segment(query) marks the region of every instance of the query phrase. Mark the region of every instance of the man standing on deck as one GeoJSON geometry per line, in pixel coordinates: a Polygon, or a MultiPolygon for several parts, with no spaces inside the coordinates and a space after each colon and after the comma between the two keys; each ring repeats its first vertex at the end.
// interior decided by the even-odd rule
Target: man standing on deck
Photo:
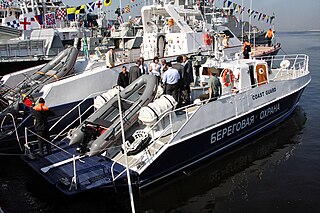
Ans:
{"type": "Polygon", "coordinates": [[[35,123],[34,128],[38,138],[39,155],[44,157],[43,147],[46,146],[46,150],[48,155],[52,154],[51,153],[51,144],[47,141],[50,141],[50,136],[48,123],[47,118],[55,115],[54,112],[50,111],[48,107],[46,106],[45,105],[45,100],[42,98],[40,98],[38,103],[39,104],[34,107],[33,108],[33,113],[32,111],[35,121],[35,123]]]}
{"type": "Polygon", "coordinates": [[[268,47],[270,47],[272,42],[273,37],[274,39],[274,34],[271,28],[267,31],[267,32],[265,36],[268,40],[268,47]]]}
{"type": "Polygon", "coordinates": [[[199,99],[202,101],[206,99],[218,100],[217,99],[220,95],[221,97],[222,91],[222,87],[221,83],[219,79],[216,75],[217,69],[212,69],[210,73],[210,79],[208,81],[208,93],[203,95],[199,96],[199,99]]]}
{"type": "Polygon", "coordinates": [[[126,66],[123,66],[122,68],[122,72],[119,73],[117,83],[118,85],[124,88],[128,86],[129,84],[129,74],[126,70],[126,66]]]}
{"type": "Polygon", "coordinates": [[[116,60],[116,55],[114,51],[114,47],[112,46],[106,54],[106,66],[107,68],[111,68],[115,66],[115,63],[117,59],[116,60]]]}
{"type": "Polygon", "coordinates": [[[164,73],[162,81],[165,86],[165,94],[172,95],[177,102],[178,100],[178,89],[179,85],[180,75],[177,69],[172,68],[172,66],[171,62],[167,62],[167,64],[168,70],[164,73]]]}
{"type": "Polygon", "coordinates": [[[141,64],[141,61],[139,60],[137,60],[136,64],[134,66],[130,67],[129,72],[129,84],[130,84],[134,81],[139,77],[141,76],[140,68],[139,68],[141,64]]]}
{"type": "Polygon", "coordinates": [[[190,94],[191,92],[190,85],[193,81],[194,83],[193,70],[192,63],[189,59],[188,56],[184,55],[183,57],[184,67],[184,86],[182,90],[183,102],[184,100],[185,104],[190,104],[190,94]]]}
{"type": "Polygon", "coordinates": [[[246,39],[244,44],[242,48],[242,52],[243,52],[244,59],[249,59],[249,56],[251,52],[251,44],[248,39],[246,39]]]}

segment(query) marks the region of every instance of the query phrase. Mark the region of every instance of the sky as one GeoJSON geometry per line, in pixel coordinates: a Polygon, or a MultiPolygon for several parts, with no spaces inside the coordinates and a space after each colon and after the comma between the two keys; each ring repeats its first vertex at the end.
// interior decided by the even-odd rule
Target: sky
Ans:
{"type": "MultiPolygon", "coordinates": [[[[264,14],[271,15],[275,12],[276,18],[274,24],[275,30],[280,31],[295,31],[316,30],[320,30],[320,0],[252,0],[252,9],[260,12],[264,14]]],[[[95,0],[63,0],[67,5],[74,6],[78,6],[84,3],[91,2],[95,0]]],[[[231,2],[244,6],[245,8],[249,8],[250,0],[234,0],[230,0],[231,2]],[[242,1],[244,2],[242,5],[242,1]]],[[[252,23],[258,26],[263,29],[267,29],[271,26],[262,21],[258,21],[254,20],[252,23]]],[[[137,2],[144,2],[149,0],[122,0],[122,5],[131,4],[132,1],[137,2]]],[[[118,7],[120,0],[113,0],[112,5],[118,7]]],[[[215,0],[216,3],[221,5],[224,0],[215,0]]]]}

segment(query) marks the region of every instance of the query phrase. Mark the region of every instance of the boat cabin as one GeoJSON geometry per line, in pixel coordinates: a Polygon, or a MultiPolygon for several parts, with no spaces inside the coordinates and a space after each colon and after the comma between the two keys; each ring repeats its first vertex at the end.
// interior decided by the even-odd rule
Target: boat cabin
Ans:
{"type": "MultiPolygon", "coordinates": [[[[218,45],[215,45],[213,37],[214,34],[221,34],[221,38],[224,35],[229,37],[228,45],[228,49],[230,49],[225,55],[237,52],[240,50],[241,44],[240,40],[226,27],[215,23],[216,17],[214,14],[203,16],[200,9],[179,4],[177,2],[173,4],[169,3],[158,4],[142,7],[141,14],[144,33],[142,51],[141,49],[142,55],[145,59],[152,59],[156,56],[161,57],[167,57],[185,54],[189,54],[207,51],[216,51],[218,45]],[[231,48],[237,48],[232,52],[231,48]]],[[[223,50],[222,38],[220,42],[223,50]]]]}
{"type": "MultiPolygon", "coordinates": [[[[241,59],[233,61],[222,62],[219,66],[216,61],[209,59],[199,68],[199,77],[200,81],[198,85],[193,88],[193,90],[203,90],[203,87],[208,88],[207,83],[210,77],[210,72],[215,72],[219,78],[222,85],[222,91],[223,95],[228,94],[242,92],[250,89],[256,87],[260,86],[269,82],[269,78],[268,67],[267,63],[264,61],[252,59],[241,59]]],[[[196,76],[196,73],[193,74],[196,76]]]]}

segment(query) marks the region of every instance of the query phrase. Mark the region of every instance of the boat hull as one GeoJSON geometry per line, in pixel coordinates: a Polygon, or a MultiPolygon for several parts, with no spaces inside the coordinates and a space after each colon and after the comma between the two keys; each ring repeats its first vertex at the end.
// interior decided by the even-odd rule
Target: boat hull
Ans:
{"type": "MultiPolygon", "coordinates": [[[[132,186],[142,189],[158,183],[175,174],[198,165],[204,161],[220,154],[226,153],[234,147],[238,145],[249,145],[246,143],[254,140],[246,140],[252,138],[256,135],[275,126],[291,116],[299,102],[299,99],[305,87],[283,98],[268,104],[243,116],[237,118],[224,124],[195,135],[189,138],[171,144],[161,152],[157,158],[140,174],[130,170],[132,186]],[[228,129],[230,126],[235,128],[234,133],[222,138],[223,129],[228,129]],[[270,114],[266,117],[266,111],[271,108],[275,108],[274,113],[270,114]],[[243,128],[243,120],[252,122],[243,128]],[[176,156],[179,152],[179,157],[176,156]]],[[[117,191],[127,184],[127,180],[124,166],[114,162],[108,158],[102,156],[84,157],[82,162],[76,161],[76,167],[81,169],[77,171],[77,177],[85,183],[95,180],[90,184],[78,184],[78,188],[76,189],[62,183],[62,177],[70,181],[73,176],[73,165],[71,161],[63,166],[51,169],[47,174],[40,170],[49,165],[72,158],[64,152],[57,150],[58,153],[35,160],[31,160],[27,158],[23,158],[27,163],[61,191],[65,194],[71,195],[90,190],[100,188],[112,188],[117,191]],[[111,170],[114,172],[114,176],[120,175],[113,181],[111,170]],[[84,174],[89,174],[88,179],[82,179],[84,174]]],[[[74,147],[65,147],[67,151],[76,155],[74,147]]]]}
{"type": "Polygon", "coordinates": [[[245,143],[247,139],[280,123],[290,116],[296,107],[303,92],[304,88],[302,88],[296,92],[256,110],[224,124],[208,130],[184,140],[172,144],[155,159],[139,176],[140,183],[138,187],[142,188],[147,186],[168,176],[178,172],[218,154],[223,153],[242,142],[245,143]],[[269,114],[267,112],[274,108],[274,112],[269,114]],[[178,159],[176,153],[180,154],[178,159]]]}

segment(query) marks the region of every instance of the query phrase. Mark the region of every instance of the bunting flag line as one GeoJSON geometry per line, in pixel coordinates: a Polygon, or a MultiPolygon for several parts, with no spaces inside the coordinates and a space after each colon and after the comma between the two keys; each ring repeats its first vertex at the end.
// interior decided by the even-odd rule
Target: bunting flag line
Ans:
{"type": "Polygon", "coordinates": [[[99,0],[95,2],[95,8],[99,9],[102,8],[102,4],[101,0],[99,0]]]}
{"type": "Polygon", "coordinates": [[[85,13],[85,9],[86,5],[84,3],[83,5],[76,7],[75,14],[81,14],[85,13]]]}
{"type": "Polygon", "coordinates": [[[55,18],[54,13],[47,13],[46,15],[45,13],[45,18],[46,26],[54,26],[55,24],[55,18]]]}
{"type": "Polygon", "coordinates": [[[57,19],[58,20],[65,20],[66,16],[66,12],[65,8],[59,8],[61,9],[57,9],[56,13],[57,19]]]}
{"type": "Polygon", "coordinates": [[[20,27],[20,23],[19,20],[14,20],[6,22],[8,27],[15,28],[19,29],[18,28],[20,27]]]}
{"type": "Polygon", "coordinates": [[[227,2],[227,7],[231,7],[229,6],[233,3],[230,1],[227,2]]]}
{"type": "Polygon", "coordinates": [[[31,30],[31,18],[25,17],[20,19],[19,20],[20,24],[19,29],[24,30],[31,30]]]}
{"type": "Polygon", "coordinates": [[[91,2],[86,4],[87,10],[89,13],[95,12],[94,11],[95,7],[95,3],[97,2],[91,2]]]}
{"type": "Polygon", "coordinates": [[[226,7],[226,4],[227,0],[224,0],[223,3],[223,7],[226,7]]]}
{"type": "Polygon", "coordinates": [[[125,13],[130,13],[130,5],[126,5],[125,9],[125,13]]]}
{"type": "Polygon", "coordinates": [[[235,10],[237,6],[237,4],[235,3],[233,3],[233,10],[235,10]]]}
{"type": "Polygon", "coordinates": [[[142,17],[140,16],[136,16],[133,21],[133,24],[136,25],[142,25],[142,17]]]}
{"type": "Polygon", "coordinates": [[[67,16],[68,20],[71,20],[69,21],[74,20],[75,20],[75,14],[76,8],[67,8],[67,16]]]}
{"type": "Polygon", "coordinates": [[[110,6],[112,4],[112,0],[104,0],[104,6],[110,6]]]}
{"type": "MultiPolygon", "coordinates": [[[[266,17],[266,23],[270,23],[270,25],[275,18],[275,16],[274,12],[272,16],[270,16],[266,15],[257,11],[251,9],[247,9],[247,14],[248,12],[249,17],[253,16],[253,18],[258,20],[259,22],[260,20],[264,21],[266,17]]],[[[233,2],[229,0],[223,0],[223,7],[233,8],[233,12],[234,11],[241,14],[244,12],[245,8],[245,7],[233,2]]]]}

